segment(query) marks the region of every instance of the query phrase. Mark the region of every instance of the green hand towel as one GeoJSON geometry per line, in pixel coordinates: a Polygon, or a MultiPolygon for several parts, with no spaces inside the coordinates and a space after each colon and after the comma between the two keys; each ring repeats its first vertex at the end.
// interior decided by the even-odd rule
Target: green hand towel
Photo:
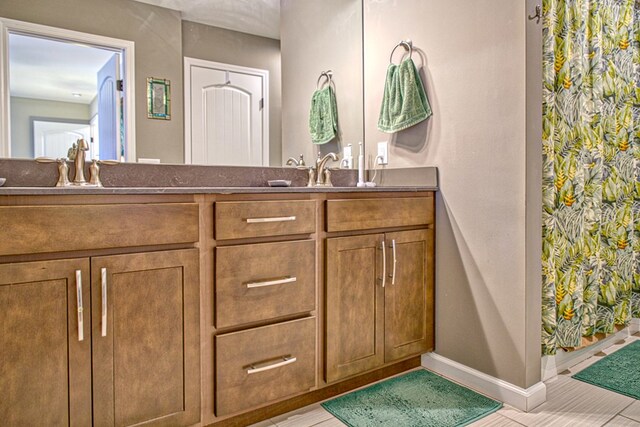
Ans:
{"type": "Polygon", "coordinates": [[[338,127],[337,108],[336,99],[332,87],[328,85],[321,89],[315,91],[312,97],[310,114],[309,119],[309,126],[312,142],[315,144],[324,144],[334,139],[337,135],[338,127]]]}
{"type": "Polygon", "coordinates": [[[383,100],[378,123],[378,129],[387,133],[394,133],[412,126],[430,117],[432,113],[423,85],[415,65],[410,57],[398,65],[390,64],[387,71],[383,100]]]}

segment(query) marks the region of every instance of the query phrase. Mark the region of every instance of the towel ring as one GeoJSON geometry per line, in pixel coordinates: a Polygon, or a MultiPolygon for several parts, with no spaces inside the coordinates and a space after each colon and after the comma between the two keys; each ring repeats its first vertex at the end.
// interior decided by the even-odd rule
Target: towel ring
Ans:
{"type": "Polygon", "coordinates": [[[390,55],[389,61],[391,65],[393,62],[393,55],[396,49],[401,46],[405,48],[409,53],[409,58],[410,60],[412,55],[413,49],[413,45],[411,40],[405,40],[407,41],[402,40],[394,47],[390,55]]]}
{"type": "Polygon", "coordinates": [[[332,70],[322,71],[317,81],[316,88],[318,90],[323,86],[326,84],[330,84],[332,80],[332,70]],[[320,85],[320,83],[323,77],[327,80],[321,84],[323,85],[320,85]]]}

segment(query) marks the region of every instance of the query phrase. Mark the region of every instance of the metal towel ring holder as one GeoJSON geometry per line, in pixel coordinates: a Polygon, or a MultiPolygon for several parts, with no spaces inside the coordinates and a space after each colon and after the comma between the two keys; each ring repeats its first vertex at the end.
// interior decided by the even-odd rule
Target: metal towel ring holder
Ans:
{"type": "Polygon", "coordinates": [[[330,84],[332,81],[332,70],[322,71],[317,81],[316,88],[318,90],[326,84],[330,84]],[[323,85],[320,85],[320,83],[323,77],[327,80],[321,84],[323,85]]]}
{"type": "Polygon", "coordinates": [[[413,49],[413,45],[411,40],[402,40],[394,47],[390,55],[389,61],[391,65],[392,63],[393,65],[393,55],[396,49],[401,46],[405,48],[409,53],[409,58],[410,60],[412,55],[413,49]]]}

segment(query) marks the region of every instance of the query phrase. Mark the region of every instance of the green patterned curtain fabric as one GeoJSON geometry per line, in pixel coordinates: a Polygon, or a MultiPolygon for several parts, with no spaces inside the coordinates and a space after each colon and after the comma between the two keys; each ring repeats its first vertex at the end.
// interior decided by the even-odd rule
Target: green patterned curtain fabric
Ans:
{"type": "Polygon", "coordinates": [[[582,336],[615,332],[614,325],[627,325],[632,317],[640,317],[640,6],[640,0],[543,0],[543,7],[543,258],[542,352],[546,355],[555,354],[557,348],[581,346],[582,336]]]}

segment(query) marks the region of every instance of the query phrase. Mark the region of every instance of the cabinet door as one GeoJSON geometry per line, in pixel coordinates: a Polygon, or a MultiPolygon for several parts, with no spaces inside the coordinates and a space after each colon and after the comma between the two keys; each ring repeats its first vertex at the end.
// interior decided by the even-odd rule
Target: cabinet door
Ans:
{"type": "Polygon", "coordinates": [[[92,298],[94,425],[126,426],[144,423],[151,425],[189,425],[199,421],[200,402],[199,365],[199,291],[198,254],[197,249],[189,249],[91,258],[92,298]]]}
{"type": "Polygon", "coordinates": [[[381,250],[383,234],[327,239],[326,305],[326,378],[328,383],[375,368],[383,364],[384,354],[383,327],[384,327],[383,290],[381,280],[382,255],[381,250]]]}
{"type": "Polygon", "coordinates": [[[0,265],[0,346],[0,423],[4,426],[21,426],[36,425],[59,426],[91,425],[91,372],[90,315],[89,259],[69,259],[66,260],[8,264],[0,265]],[[85,311],[77,309],[84,306],[85,311]]]}
{"type": "Polygon", "coordinates": [[[389,362],[410,356],[420,354],[433,349],[434,341],[434,312],[433,301],[434,297],[433,276],[433,229],[389,233],[384,236],[387,247],[387,285],[385,289],[385,362],[389,362]]]}

